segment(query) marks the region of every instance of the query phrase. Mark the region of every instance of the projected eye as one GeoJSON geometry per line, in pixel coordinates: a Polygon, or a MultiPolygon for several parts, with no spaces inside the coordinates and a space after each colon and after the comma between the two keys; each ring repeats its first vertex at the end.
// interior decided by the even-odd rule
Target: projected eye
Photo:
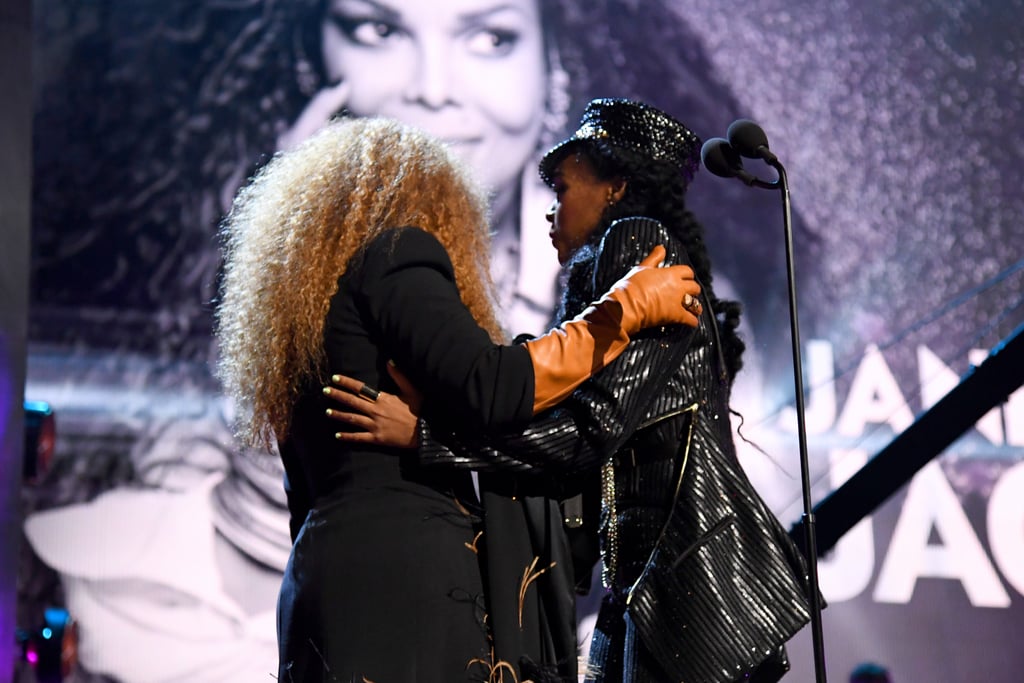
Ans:
{"type": "Polygon", "coordinates": [[[511,52],[519,42],[521,38],[519,31],[493,28],[482,28],[473,31],[468,35],[467,42],[468,49],[471,54],[484,57],[494,57],[503,56],[511,52]]]}
{"type": "Polygon", "coordinates": [[[373,17],[363,17],[339,15],[333,15],[332,21],[349,41],[357,45],[369,47],[379,46],[400,33],[400,28],[392,23],[373,17]]]}

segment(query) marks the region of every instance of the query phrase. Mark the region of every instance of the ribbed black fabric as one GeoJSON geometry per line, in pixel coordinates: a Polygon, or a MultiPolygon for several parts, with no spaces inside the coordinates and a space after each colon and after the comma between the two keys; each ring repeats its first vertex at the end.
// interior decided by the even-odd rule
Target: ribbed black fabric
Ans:
{"type": "MultiPolygon", "coordinates": [[[[446,429],[433,434],[424,424],[422,455],[427,461],[527,473],[525,480],[554,493],[570,494],[580,472],[601,469],[604,475],[600,534],[611,597],[602,607],[588,681],[727,683],[744,680],[775,681],[787,670],[782,645],[809,620],[806,569],[798,550],[751,485],[737,459],[729,419],[729,390],[711,306],[705,299],[705,311],[697,328],[663,328],[636,335],[623,355],[579,389],[559,407],[535,419],[525,432],[486,443],[446,429]]],[[[591,299],[602,292],[659,243],[667,246],[667,263],[686,263],[685,250],[659,222],[635,217],[613,224],[598,251],[591,299]]]]}

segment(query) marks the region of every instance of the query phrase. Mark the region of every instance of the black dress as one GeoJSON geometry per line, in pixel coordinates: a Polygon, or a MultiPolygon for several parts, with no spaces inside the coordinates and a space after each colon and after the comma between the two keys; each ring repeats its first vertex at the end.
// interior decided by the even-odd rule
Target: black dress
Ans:
{"type": "MultiPolygon", "coordinates": [[[[279,444],[284,463],[294,546],[283,580],[278,609],[279,680],[396,683],[446,683],[488,680],[490,651],[480,571],[474,541],[481,520],[470,476],[466,471],[424,471],[411,453],[345,444],[332,437],[341,424],[326,419],[321,384],[313,382],[296,402],[289,436],[279,444]]],[[[436,238],[417,228],[386,231],[353,258],[332,300],[324,331],[329,371],[356,377],[375,387],[395,392],[385,364],[392,359],[433,402],[458,410],[467,425],[483,429],[526,423],[532,413],[534,386],[529,354],[524,348],[495,345],[461,303],[448,256],[436,238]]]]}

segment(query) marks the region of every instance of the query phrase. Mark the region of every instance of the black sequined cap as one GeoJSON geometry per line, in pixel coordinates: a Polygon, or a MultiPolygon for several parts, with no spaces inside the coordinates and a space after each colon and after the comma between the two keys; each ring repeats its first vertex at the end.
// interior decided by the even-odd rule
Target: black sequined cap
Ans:
{"type": "Polygon", "coordinates": [[[689,183],[700,165],[701,139],[680,122],[661,110],[637,101],[622,99],[595,99],[588,104],[582,117],[580,126],[573,136],[556,145],[544,155],[539,167],[540,175],[545,184],[552,185],[555,168],[573,149],[582,144],[595,144],[614,153],[616,149],[626,149],[655,161],[666,161],[676,166],[689,183]]]}

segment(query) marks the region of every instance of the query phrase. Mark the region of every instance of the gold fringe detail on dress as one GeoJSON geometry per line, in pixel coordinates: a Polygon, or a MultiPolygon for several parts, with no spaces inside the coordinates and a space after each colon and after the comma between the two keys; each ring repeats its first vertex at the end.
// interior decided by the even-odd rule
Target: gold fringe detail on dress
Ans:
{"type": "Polygon", "coordinates": [[[479,554],[477,546],[479,540],[482,536],[484,532],[480,530],[474,537],[472,543],[464,543],[465,546],[475,554],[479,554]]]}
{"type": "Polygon", "coordinates": [[[492,647],[490,654],[490,661],[480,658],[471,659],[467,666],[467,671],[471,666],[478,665],[487,668],[488,672],[487,683],[533,683],[530,679],[519,680],[513,665],[504,660],[494,661],[494,651],[492,647]],[[511,678],[507,682],[505,677],[506,671],[511,678]]]}
{"type": "Polygon", "coordinates": [[[518,606],[519,626],[523,627],[523,615],[526,593],[530,585],[538,578],[549,569],[555,566],[557,562],[552,562],[549,566],[538,571],[534,571],[540,557],[535,557],[531,563],[524,571],[523,578],[520,585],[518,606]]]}

